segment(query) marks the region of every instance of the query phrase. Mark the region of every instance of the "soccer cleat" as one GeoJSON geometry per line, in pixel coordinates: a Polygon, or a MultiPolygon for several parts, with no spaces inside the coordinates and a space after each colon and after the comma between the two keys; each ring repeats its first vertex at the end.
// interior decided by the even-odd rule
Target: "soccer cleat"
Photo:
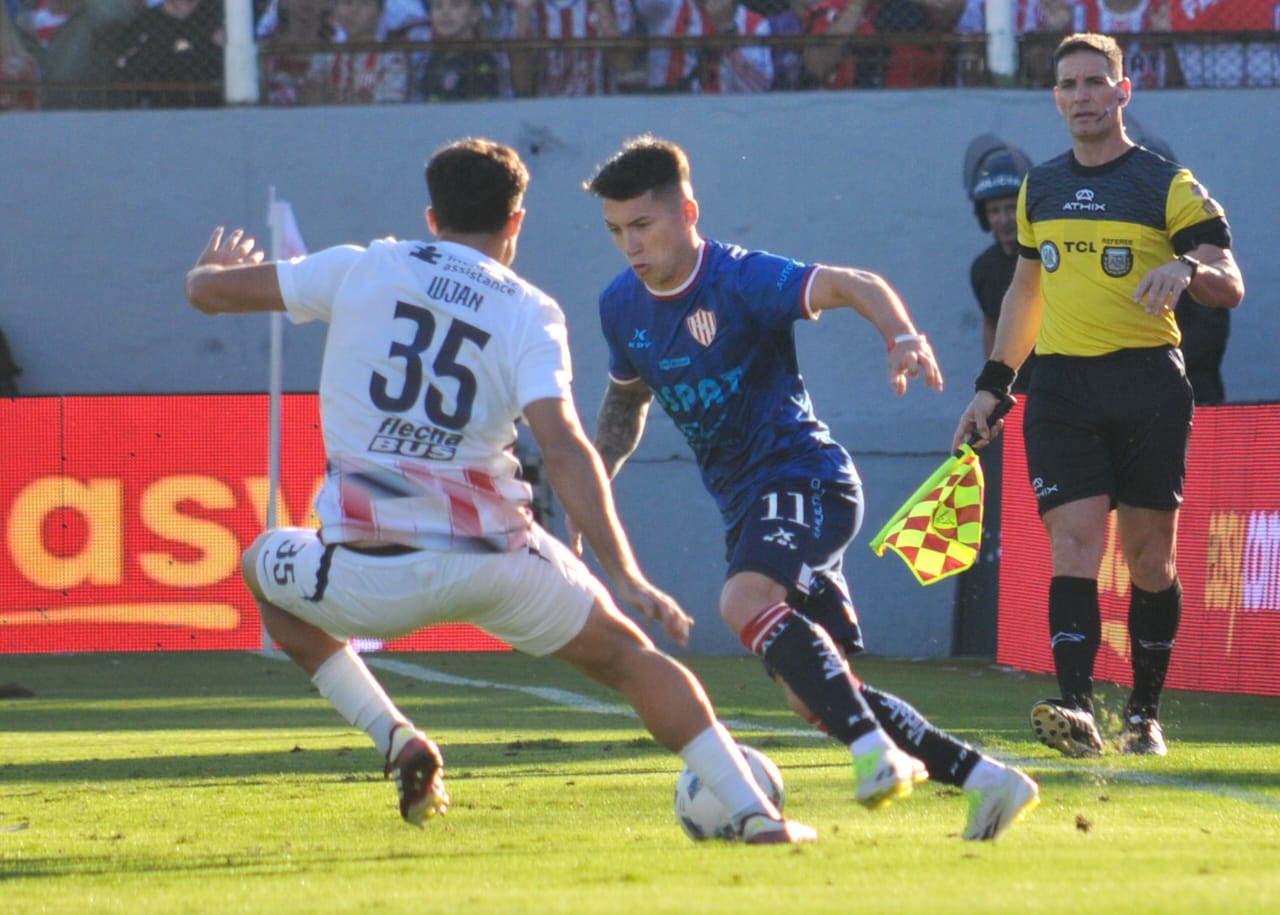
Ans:
{"type": "Polygon", "coordinates": [[[1121,739],[1121,749],[1124,754],[1141,755],[1167,756],[1168,749],[1159,720],[1135,714],[1128,717],[1124,726],[1121,739]]]}
{"type": "Polygon", "coordinates": [[[977,789],[967,792],[969,804],[969,816],[963,835],[964,840],[980,840],[995,841],[1015,823],[1020,821],[1039,805],[1038,784],[1018,769],[1006,768],[1004,777],[999,784],[985,790],[977,789]]]}
{"type": "Polygon", "coordinates": [[[875,810],[910,795],[916,782],[927,778],[928,773],[919,762],[896,746],[882,747],[854,758],[853,765],[857,785],[855,797],[858,802],[870,810],[875,810]]]}
{"type": "Polygon", "coordinates": [[[423,733],[401,722],[393,728],[391,746],[387,755],[386,776],[394,776],[398,792],[401,816],[407,822],[422,829],[428,819],[447,812],[450,800],[443,782],[444,761],[438,746],[423,733]]]}
{"type": "Polygon", "coordinates": [[[782,817],[775,818],[763,813],[753,813],[743,818],[738,829],[739,841],[745,844],[755,845],[804,843],[816,841],[818,835],[814,829],[798,822],[782,817]]]}
{"type": "Polygon", "coordinates": [[[1102,756],[1104,745],[1091,713],[1079,709],[1069,708],[1056,699],[1047,699],[1034,704],[1030,714],[1031,724],[1036,737],[1045,745],[1073,758],[1102,756]]]}

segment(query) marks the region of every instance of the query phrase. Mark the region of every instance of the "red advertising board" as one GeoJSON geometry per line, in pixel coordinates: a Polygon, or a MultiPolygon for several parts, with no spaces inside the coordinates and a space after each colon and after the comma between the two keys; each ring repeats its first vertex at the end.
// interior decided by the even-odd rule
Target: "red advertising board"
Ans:
{"type": "MultiPolygon", "coordinates": [[[[0,516],[4,537],[0,557],[0,653],[244,649],[263,647],[259,614],[239,575],[240,554],[266,526],[270,493],[268,472],[269,400],[263,395],[35,398],[0,400],[0,516]]],[[[281,481],[276,513],[279,525],[317,526],[309,507],[322,479],[324,459],[315,394],[283,397],[281,481]]],[[[468,625],[441,626],[385,644],[387,650],[509,650],[505,644],[468,625]]]]}
{"type": "MultiPolygon", "coordinates": [[[[1178,568],[1184,595],[1184,609],[1167,682],[1169,686],[1197,690],[1280,695],[1280,459],[1280,404],[1201,407],[1196,410],[1178,539],[1178,568]]],[[[1048,541],[1038,517],[1027,474],[1022,435],[1022,411],[1016,408],[1005,424],[998,643],[999,662],[1036,672],[1053,672],[1047,624],[1047,598],[1051,569],[1048,541]]],[[[1131,582],[1115,536],[1113,512],[1099,583],[1102,617],[1102,645],[1094,672],[1098,679],[1128,685],[1132,683],[1126,619],[1131,582]]]]}

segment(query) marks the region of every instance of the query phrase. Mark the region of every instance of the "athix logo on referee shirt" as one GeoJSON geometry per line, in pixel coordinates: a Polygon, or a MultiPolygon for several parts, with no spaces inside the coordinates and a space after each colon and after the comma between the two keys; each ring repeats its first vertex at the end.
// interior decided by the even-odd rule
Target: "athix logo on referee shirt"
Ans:
{"type": "Polygon", "coordinates": [[[705,309],[699,309],[686,318],[686,326],[693,337],[704,348],[710,346],[716,335],[717,325],[716,314],[705,309]]]}
{"type": "Polygon", "coordinates": [[[1106,203],[1095,202],[1095,193],[1092,189],[1082,188],[1075,191],[1075,200],[1064,203],[1062,210],[1067,211],[1105,212],[1106,208],[1106,203]]]}

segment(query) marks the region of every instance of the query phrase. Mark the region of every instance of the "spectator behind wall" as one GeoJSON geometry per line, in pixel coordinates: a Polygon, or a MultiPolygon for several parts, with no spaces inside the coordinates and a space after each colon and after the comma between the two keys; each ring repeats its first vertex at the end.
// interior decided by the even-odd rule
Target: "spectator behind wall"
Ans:
{"type": "MultiPolygon", "coordinates": [[[[256,24],[255,33],[261,47],[269,50],[264,59],[264,78],[262,91],[266,100],[272,105],[291,105],[315,101],[308,83],[312,73],[312,54],[291,50],[292,46],[342,43],[348,40],[345,30],[335,16],[333,0],[270,0],[256,24]]],[[[421,0],[387,0],[375,37],[380,41],[389,36],[412,41],[429,40],[428,16],[421,0]]]]}
{"type": "MultiPolygon", "coordinates": [[[[331,104],[358,104],[404,102],[409,99],[409,62],[407,52],[399,50],[373,50],[362,48],[358,50],[338,50],[311,56],[302,100],[308,103],[331,104]]],[[[330,17],[334,28],[333,42],[338,45],[349,43],[366,44],[381,42],[384,36],[381,25],[385,11],[385,0],[335,0],[330,17]]]]}
{"type": "MultiPolygon", "coordinates": [[[[217,0],[162,0],[160,4],[143,9],[130,23],[123,38],[121,49],[114,62],[116,80],[129,83],[197,82],[212,83],[222,80],[225,41],[223,4],[217,0]]],[[[215,86],[196,91],[172,90],[140,90],[129,94],[139,107],[155,108],[216,107],[222,103],[222,91],[215,86]]]]}
{"type": "MultiPolygon", "coordinates": [[[[741,46],[732,48],[705,48],[700,52],[698,83],[700,92],[712,94],[750,93],[767,91],[772,87],[774,76],[773,54],[768,46],[741,46]]],[[[710,35],[745,35],[766,37],[772,34],[769,20],[737,0],[700,0],[710,35]]]]}
{"type": "MultiPolygon", "coordinates": [[[[947,58],[946,45],[895,43],[891,45],[833,44],[815,45],[803,52],[806,75],[821,87],[830,89],[928,87],[941,85],[947,58]]],[[[926,33],[950,32],[954,30],[964,9],[964,0],[818,0],[803,19],[806,33],[857,36],[907,32],[926,33]]]]}
{"type": "Polygon", "coordinates": [[[70,83],[104,86],[112,81],[114,74],[114,60],[126,27],[136,14],[145,7],[145,0],[18,0],[19,6],[14,19],[25,48],[34,57],[41,76],[38,105],[42,108],[77,109],[105,107],[110,104],[109,94],[100,88],[66,88],[58,84],[70,83]]]}
{"type": "MultiPolygon", "coordinates": [[[[696,37],[710,34],[713,30],[701,6],[694,0],[633,0],[639,27],[643,34],[656,37],[696,37]]],[[[681,47],[654,47],[646,53],[647,80],[642,90],[653,93],[672,92],[688,93],[699,90],[700,50],[693,45],[681,47]]]]}
{"type": "MultiPolygon", "coordinates": [[[[636,85],[643,85],[646,75],[631,49],[618,48],[606,52],[597,49],[520,51],[511,53],[512,79],[516,93],[521,96],[586,96],[608,94],[636,85]]],[[[630,0],[511,0],[513,11],[511,38],[519,39],[615,38],[636,34],[635,12],[630,0]]]]}
{"type": "MultiPolygon", "coordinates": [[[[0,82],[36,82],[39,78],[39,68],[34,56],[26,50],[16,27],[12,20],[7,3],[0,3],[0,82]]],[[[12,110],[33,110],[36,106],[36,93],[33,89],[24,91],[0,93],[0,112],[12,110]]]]}
{"type": "MultiPolygon", "coordinates": [[[[429,102],[512,97],[511,64],[505,53],[488,49],[476,50],[453,48],[442,48],[421,56],[417,63],[415,99],[429,102]]],[[[492,29],[487,25],[485,0],[429,0],[433,42],[474,41],[485,38],[492,29]]]]}
{"type": "MultiPolygon", "coordinates": [[[[1177,302],[1175,316],[1182,335],[1181,347],[1185,360],[1187,377],[1192,386],[1194,400],[1197,405],[1214,405],[1226,402],[1226,392],[1221,370],[1230,332],[1231,309],[1208,307],[1200,304],[1185,291],[1177,302]]],[[[1126,131],[1132,140],[1173,162],[1178,162],[1174,152],[1166,141],[1146,128],[1130,110],[1126,109],[1125,116],[1126,131]]]]}

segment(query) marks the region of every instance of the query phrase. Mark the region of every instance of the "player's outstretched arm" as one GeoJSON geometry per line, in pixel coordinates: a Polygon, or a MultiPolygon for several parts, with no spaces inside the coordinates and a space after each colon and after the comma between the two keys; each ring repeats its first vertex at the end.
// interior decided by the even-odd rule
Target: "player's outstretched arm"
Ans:
{"type": "Polygon", "coordinates": [[[888,349],[888,375],[890,384],[898,395],[905,393],[910,379],[920,377],[930,387],[938,391],[943,390],[943,376],[932,348],[924,334],[918,332],[902,299],[884,277],[873,272],[857,268],[823,266],[818,269],[811,286],[809,305],[814,312],[843,307],[851,308],[874,325],[884,340],[888,349]]]}
{"type": "Polygon", "coordinates": [[[643,435],[653,395],[641,381],[630,384],[620,384],[611,380],[598,413],[595,446],[603,462],[607,476],[614,479],[625,462],[638,446],[643,435]]]}
{"type": "Polygon", "coordinates": [[[561,398],[543,398],[525,406],[524,415],[539,447],[548,479],[577,530],[586,539],[611,582],[620,601],[634,608],[644,619],[660,624],[668,638],[680,645],[686,644],[692,620],[674,599],[651,584],[641,571],[617,514],[609,482],[600,458],[585,434],[572,401],[561,398]]]}
{"type": "Polygon", "coordinates": [[[274,262],[264,262],[265,253],[256,247],[256,240],[238,228],[228,232],[220,225],[215,230],[196,263],[186,275],[185,288],[188,300],[198,309],[207,314],[277,311],[285,310],[274,262]]]}

